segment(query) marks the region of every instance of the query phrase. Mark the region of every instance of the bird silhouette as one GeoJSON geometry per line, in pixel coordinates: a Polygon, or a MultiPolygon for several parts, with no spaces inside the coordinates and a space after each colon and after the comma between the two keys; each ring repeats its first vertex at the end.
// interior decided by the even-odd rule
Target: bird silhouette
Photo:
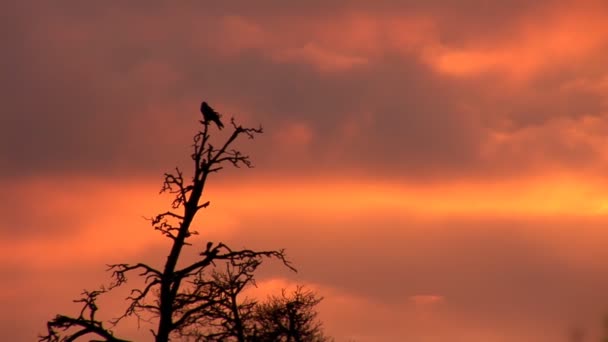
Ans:
{"type": "Polygon", "coordinates": [[[213,122],[217,125],[220,130],[225,126],[223,124],[220,120],[220,114],[218,113],[205,102],[203,101],[200,109],[204,119],[205,123],[212,122],[213,122]]]}

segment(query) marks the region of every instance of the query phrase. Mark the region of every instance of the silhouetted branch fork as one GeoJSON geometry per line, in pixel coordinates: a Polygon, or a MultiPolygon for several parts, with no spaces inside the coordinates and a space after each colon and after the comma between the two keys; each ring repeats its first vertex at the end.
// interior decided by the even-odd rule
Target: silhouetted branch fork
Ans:
{"type": "MultiPolygon", "coordinates": [[[[174,329],[178,329],[184,325],[188,323],[192,323],[196,321],[201,317],[205,317],[208,313],[208,309],[212,308],[220,302],[216,300],[214,295],[211,295],[207,298],[199,297],[191,303],[187,303],[190,305],[197,303],[199,303],[198,305],[184,311],[179,318],[175,319],[173,326],[174,329]]],[[[178,307],[178,311],[182,308],[178,307]]]]}
{"type": "Polygon", "coordinates": [[[178,214],[174,213],[170,211],[168,211],[157,215],[156,216],[152,221],[153,224],[159,223],[161,220],[168,216],[171,217],[175,218],[179,220],[183,220],[184,218],[184,217],[178,214]]]}
{"type": "Polygon", "coordinates": [[[232,262],[237,261],[243,258],[269,257],[274,257],[282,261],[283,264],[294,272],[298,272],[292,265],[291,267],[291,262],[287,260],[284,249],[269,251],[256,251],[245,249],[247,250],[231,251],[226,245],[225,247],[230,251],[225,254],[218,254],[215,259],[224,260],[228,260],[232,262]]]}
{"type": "Polygon", "coordinates": [[[251,138],[253,138],[254,134],[263,134],[263,129],[261,125],[257,128],[245,128],[240,125],[236,124],[234,117],[231,117],[231,124],[235,130],[241,130],[251,138]]]}
{"type": "MultiPolygon", "coordinates": [[[[260,257],[278,257],[288,264],[285,259],[283,251],[270,251],[256,252],[251,250],[233,251],[221,242],[213,248],[210,242],[203,254],[205,258],[175,273],[175,281],[192,276],[197,276],[197,278],[189,282],[195,286],[192,292],[177,294],[174,299],[174,313],[179,313],[178,317],[174,317],[174,329],[179,329],[184,325],[194,324],[201,317],[211,317],[220,318],[221,310],[215,313],[204,311],[208,308],[217,308],[217,305],[233,311],[237,295],[249,284],[254,284],[253,272],[261,263],[260,257]],[[226,269],[223,273],[214,271],[210,281],[204,279],[201,274],[205,268],[213,263],[214,259],[227,260],[226,269]],[[224,249],[226,253],[219,254],[224,249]]],[[[255,305],[251,301],[248,305],[255,305]]]]}
{"type": "Polygon", "coordinates": [[[130,342],[130,341],[121,339],[114,337],[112,332],[104,328],[100,322],[87,320],[80,318],[74,318],[61,315],[56,315],[58,316],[47,324],[49,335],[41,337],[40,342],[72,342],[79,338],[89,334],[95,334],[105,339],[104,342],[130,342]],[[64,337],[61,337],[56,334],[55,329],[68,330],[66,329],[78,327],[83,329],[64,337]]]}
{"type": "Polygon", "coordinates": [[[80,312],[79,316],[76,318],[63,315],[58,315],[52,320],[47,323],[47,328],[48,334],[40,337],[39,341],[44,342],[61,342],[74,341],[78,338],[90,334],[95,334],[106,339],[103,341],[122,342],[129,342],[115,337],[114,338],[112,331],[104,328],[102,322],[95,320],[95,313],[98,309],[95,302],[97,297],[102,294],[108,291],[104,289],[99,290],[82,292],[85,297],[73,301],[84,303],[84,305],[80,312]],[[80,328],[82,329],[61,338],[57,333],[56,328],[65,331],[71,328],[80,328]],[[89,318],[85,318],[85,311],[88,311],[89,318]]]}
{"type": "Polygon", "coordinates": [[[215,283],[210,281],[203,281],[200,283],[195,283],[193,288],[189,291],[184,292],[180,293],[176,296],[174,304],[174,308],[178,309],[182,309],[187,307],[190,305],[198,303],[202,301],[213,301],[219,292],[215,287],[215,283]]]}
{"type": "Polygon", "coordinates": [[[214,277],[217,281],[224,282],[233,285],[243,283],[247,283],[253,279],[253,271],[263,263],[259,258],[247,258],[238,263],[226,263],[226,268],[224,272],[215,272],[214,277]],[[243,276],[246,279],[242,279],[243,276]]]}
{"type": "Polygon", "coordinates": [[[159,230],[164,235],[173,239],[177,236],[172,232],[179,232],[184,221],[185,217],[170,211],[168,211],[163,213],[159,214],[152,218],[145,218],[150,221],[155,230],[159,230]],[[174,218],[180,222],[176,223],[180,226],[174,226],[169,222],[167,218],[174,218]]]}
{"type": "Polygon", "coordinates": [[[177,194],[174,200],[172,203],[172,207],[175,209],[187,201],[187,194],[192,190],[192,186],[184,186],[183,174],[180,169],[176,167],[175,168],[177,175],[170,173],[164,173],[164,180],[160,192],[161,193],[167,192],[171,194],[177,194]]]}
{"type": "Polygon", "coordinates": [[[153,305],[145,303],[145,300],[152,288],[161,284],[160,279],[154,279],[148,283],[149,275],[146,279],[146,285],[143,290],[137,289],[132,289],[129,296],[125,299],[129,301],[129,306],[127,307],[122,315],[111,320],[110,322],[114,325],[118,324],[122,319],[129,316],[134,315],[140,320],[143,318],[139,315],[139,311],[146,312],[150,312],[158,314],[160,310],[159,305],[153,305]]]}
{"type": "MultiPolygon", "coordinates": [[[[134,303],[141,304],[140,301],[144,299],[152,288],[155,286],[160,284],[160,282],[157,278],[149,283],[147,283],[144,289],[145,290],[136,289],[131,289],[131,294],[126,298],[134,303]]],[[[157,308],[156,306],[151,306],[150,307],[158,309],[157,308]]]]}
{"type": "Polygon", "coordinates": [[[224,260],[234,262],[238,261],[239,259],[267,257],[275,257],[282,261],[283,264],[296,273],[297,271],[286,258],[284,250],[264,251],[255,251],[246,249],[244,250],[232,251],[229,247],[222,243],[220,243],[215,247],[204,251],[199,254],[206,257],[202,260],[198,261],[176,272],[177,277],[184,277],[193,274],[193,273],[210,265],[215,260],[224,260]],[[220,254],[221,249],[228,251],[226,253],[220,254]]]}
{"type": "Polygon", "coordinates": [[[240,151],[234,150],[230,150],[232,151],[227,151],[225,152],[226,156],[218,159],[216,163],[221,163],[225,161],[227,161],[231,163],[236,167],[240,167],[239,164],[240,162],[250,168],[254,167],[250,160],[248,155],[243,155],[240,151]]]}
{"type": "MultiPolygon", "coordinates": [[[[224,168],[220,165],[224,162],[230,162],[233,166],[238,167],[243,164],[248,167],[252,167],[249,157],[234,149],[228,151],[228,147],[237,139],[239,135],[244,134],[251,138],[256,134],[262,133],[262,128],[246,128],[236,125],[233,118],[231,122],[235,130],[224,143],[220,149],[215,149],[213,145],[209,142],[208,125],[202,121],[203,126],[203,130],[194,135],[193,142],[194,151],[191,157],[195,162],[193,181],[191,185],[185,186],[182,172],[176,167],[176,174],[166,173],[161,193],[166,192],[177,195],[172,203],[172,208],[177,208],[190,202],[194,198],[197,202],[201,193],[191,193],[198,188],[202,193],[202,188],[208,174],[216,172],[224,168]],[[190,192],[190,198],[187,197],[190,192]]],[[[166,235],[175,239],[175,235],[169,233],[173,230],[166,227],[162,227],[158,229],[166,235]]],[[[195,205],[196,210],[206,207],[208,204],[202,205],[195,205]]]]}
{"type": "MultiPolygon", "coordinates": [[[[247,299],[241,303],[237,303],[237,295],[249,284],[255,285],[253,273],[262,262],[257,258],[246,258],[237,266],[226,263],[226,269],[222,272],[214,271],[211,280],[212,287],[206,289],[214,289],[219,292],[217,304],[209,308],[210,310],[201,312],[193,310],[191,321],[184,321],[184,325],[192,330],[179,329],[182,335],[194,337],[196,341],[227,341],[234,337],[238,341],[251,340],[244,337],[252,335],[249,321],[253,316],[253,310],[257,302],[247,299]]],[[[209,284],[209,280],[204,283],[209,284]]],[[[250,341],[258,341],[254,339],[250,341]]]]}
{"type": "Polygon", "coordinates": [[[116,287],[126,282],[126,273],[131,271],[138,270],[143,270],[143,272],[139,275],[144,276],[152,274],[158,278],[163,276],[162,272],[159,271],[154,268],[142,263],[139,263],[134,265],[124,264],[116,264],[108,265],[108,271],[113,271],[113,276],[116,280],[116,287]]]}
{"type": "Polygon", "coordinates": [[[84,305],[80,312],[79,317],[81,319],[85,319],[84,317],[85,311],[89,310],[89,321],[95,321],[94,317],[95,313],[98,309],[98,308],[95,302],[97,297],[107,291],[103,290],[90,291],[84,290],[82,295],[86,296],[81,298],[73,301],[76,303],[84,303],[84,305]]]}
{"type": "Polygon", "coordinates": [[[183,175],[181,171],[177,167],[175,168],[177,176],[171,173],[164,173],[164,181],[163,186],[161,189],[161,193],[165,191],[172,193],[179,193],[184,191],[184,184],[183,175]],[[177,189],[172,188],[175,184],[179,188],[177,189]]]}
{"type": "Polygon", "coordinates": [[[213,164],[217,163],[219,158],[225,153],[227,148],[234,142],[239,135],[244,134],[248,136],[251,140],[255,134],[262,134],[262,128],[257,129],[253,128],[244,128],[235,124],[234,119],[232,119],[231,122],[234,128],[234,130],[232,134],[229,138],[220,149],[216,151],[215,155],[211,158],[209,164],[213,164]]]}

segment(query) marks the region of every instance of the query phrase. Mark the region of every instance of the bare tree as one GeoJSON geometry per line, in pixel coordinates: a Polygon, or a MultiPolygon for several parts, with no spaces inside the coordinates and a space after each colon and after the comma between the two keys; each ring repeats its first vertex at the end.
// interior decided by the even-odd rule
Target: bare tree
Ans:
{"type": "Polygon", "coordinates": [[[266,302],[256,306],[254,323],[255,336],[257,337],[256,341],[305,342],[323,342],[332,340],[324,335],[321,322],[317,318],[316,305],[323,299],[318,297],[315,293],[300,286],[298,286],[291,294],[287,294],[283,289],[281,296],[271,296],[266,302]]]}
{"type": "Polygon", "coordinates": [[[47,323],[47,333],[39,339],[48,342],[75,341],[82,337],[99,338],[103,341],[126,341],[115,337],[111,328],[125,318],[134,316],[140,319],[154,318],[156,328],[152,332],[156,342],[165,342],[173,338],[200,341],[260,341],[255,337],[260,326],[267,330],[267,326],[256,323],[261,311],[256,301],[246,299],[241,301],[238,296],[248,286],[255,285],[254,273],[264,259],[271,258],[277,259],[290,269],[295,271],[285,256],[284,250],[255,251],[246,249],[234,250],[223,243],[208,242],[196,261],[184,267],[177,267],[184,248],[190,245],[191,238],[198,233],[190,227],[196,215],[211,203],[203,198],[204,189],[209,176],[223,169],[226,165],[252,167],[249,157],[232,147],[239,137],[253,138],[262,132],[262,128],[248,128],[237,125],[232,118],[232,133],[218,148],[213,145],[209,131],[209,123],[214,121],[204,118],[200,131],[195,134],[191,157],[193,164],[191,180],[187,181],[181,169],[165,174],[161,193],[168,193],[174,196],[170,209],[151,218],[151,226],[172,241],[170,252],[162,269],[144,263],[108,265],[112,275],[112,284],[95,291],[85,291],[82,298],[75,300],[84,304],[79,316],[58,315],[47,323]],[[109,322],[108,328],[94,316],[98,309],[96,300],[99,296],[125,284],[129,275],[136,275],[143,278],[145,282],[141,288],[133,288],[127,300],[128,306],[121,316],[109,322]]]}

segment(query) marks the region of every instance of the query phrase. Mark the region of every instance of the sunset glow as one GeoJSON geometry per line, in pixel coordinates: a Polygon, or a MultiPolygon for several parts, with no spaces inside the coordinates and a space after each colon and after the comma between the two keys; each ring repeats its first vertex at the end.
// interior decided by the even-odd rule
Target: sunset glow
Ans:
{"type": "MultiPolygon", "coordinates": [[[[608,312],[608,17],[606,1],[375,1],[252,2],[147,4],[60,1],[29,5],[23,1],[5,8],[4,34],[3,104],[0,151],[1,221],[0,341],[32,342],[56,313],[78,313],[72,301],[84,289],[107,284],[106,263],[142,261],[162,266],[170,245],[145,219],[170,208],[170,197],[159,193],[163,173],[178,166],[190,177],[192,137],[199,127],[199,105],[204,99],[223,115],[225,129],[213,132],[215,147],[231,133],[230,117],[248,126],[265,128],[262,135],[238,141],[237,147],[252,158],[255,168],[223,169],[209,179],[203,198],[212,202],[194,221],[199,237],[186,255],[193,259],[208,239],[244,248],[285,249],[299,272],[293,273],[273,263],[263,270],[250,296],[259,298],[302,283],[325,298],[318,308],[327,332],[339,342],[442,341],[503,342],[574,342],[567,337],[576,328],[586,333],[586,341],[598,341],[608,312]]],[[[131,321],[118,331],[137,341],[149,338],[147,331],[131,321]]],[[[108,318],[125,303],[120,295],[105,302],[108,318]]]]}

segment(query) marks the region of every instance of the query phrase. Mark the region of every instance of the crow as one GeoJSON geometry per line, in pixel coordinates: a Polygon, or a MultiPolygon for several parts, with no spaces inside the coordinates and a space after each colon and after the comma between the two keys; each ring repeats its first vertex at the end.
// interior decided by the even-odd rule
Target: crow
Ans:
{"type": "Polygon", "coordinates": [[[220,114],[219,114],[205,102],[203,101],[200,109],[202,114],[204,118],[205,123],[207,123],[211,121],[215,123],[221,131],[224,126],[222,122],[220,120],[220,114]]]}

